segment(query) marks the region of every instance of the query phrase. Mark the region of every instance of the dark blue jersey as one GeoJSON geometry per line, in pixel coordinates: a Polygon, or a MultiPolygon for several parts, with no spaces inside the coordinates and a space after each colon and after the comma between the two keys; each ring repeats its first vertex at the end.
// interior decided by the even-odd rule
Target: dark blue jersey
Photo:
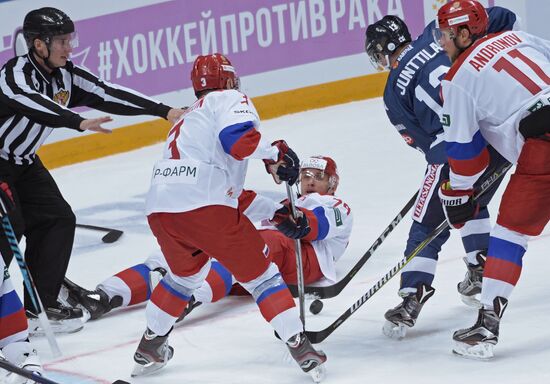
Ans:
{"type": "MultiPolygon", "coordinates": [[[[394,66],[390,71],[383,98],[387,115],[392,123],[403,137],[407,144],[423,152],[428,163],[433,164],[447,163],[445,146],[442,140],[443,132],[439,116],[442,104],[440,96],[440,84],[441,80],[451,66],[450,60],[442,49],[434,40],[431,34],[436,22],[431,22],[417,39],[411,42],[400,54],[394,66]]],[[[513,12],[501,7],[492,7],[487,9],[489,16],[489,34],[513,29],[517,17],[513,12]]]]}

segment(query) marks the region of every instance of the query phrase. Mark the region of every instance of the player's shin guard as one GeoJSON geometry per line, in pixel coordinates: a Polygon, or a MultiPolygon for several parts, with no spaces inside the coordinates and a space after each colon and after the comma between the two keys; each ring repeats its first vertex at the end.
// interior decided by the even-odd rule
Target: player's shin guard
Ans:
{"type": "Polygon", "coordinates": [[[216,261],[212,261],[210,271],[209,271],[204,283],[194,293],[195,300],[202,303],[215,302],[228,295],[232,287],[233,281],[233,277],[231,274],[223,265],[216,261]]]}
{"type": "MultiPolygon", "coordinates": [[[[106,293],[111,300],[117,296],[121,298],[122,300],[121,306],[125,307],[131,305],[142,303],[150,299],[152,290],[150,284],[150,277],[151,269],[145,264],[139,264],[126,269],[107,279],[97,286],[106,293]]],[[[116,300],[120,303],[120,298],[116,300]]]]}
{"type": "Polygon", "coordinates": [[[258,277],[253,280],[239,283],[252,294],[260,310],[262,315],[272,326],[280,336],[282,340],[287,340],[303,330],[302,324],[299,318],[299,314],[291,294],[281,276],[277,267],[274,263],[270,263],[268,269],[258,277]]]}
{"type": "Polygon", "coordinates": [[[206,263],[196,274],[189,276],[182,277],[168,273],[156,287],[146,308],[146,315],[148,328],[158,335],[164,335],[168,333],[187,306],[195,290],[202,285],[205,278],[210,268],[210,263],[206,263]]]}

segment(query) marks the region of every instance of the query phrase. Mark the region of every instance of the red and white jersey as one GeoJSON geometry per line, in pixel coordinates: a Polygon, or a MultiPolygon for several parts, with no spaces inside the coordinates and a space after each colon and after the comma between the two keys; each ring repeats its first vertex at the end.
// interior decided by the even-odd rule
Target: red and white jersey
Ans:
{"type": "Polygon", "coordinates": [[[243,187],[249,158],[277,160],[279,150],[262,138],[258,130],[260,122],[257,112],[249,97],[235,90],[221,90],[209,93],[195,102],[169,132],[162,159],[154,165],[151,184],[146,201],[146,214],[157,212],[183,212],[210,205],[223,205],[237,208],[238,199],[243,187]]]}
{"type": "MultiPolygon", "coordinates": [[[[345,202],[333,195],[321,195],[317,193],[310,193],[299,198],[296,202],[297,207],[303,208],[312,231],[301,241],[309,241],[314,249],[322,272],[325,278],[331,282],[336,282],[336,263],[344,253],[350,239],[353,223],[353,217],[350,208],[345,202]]],[[[276,209],[281,207],[280,203],[271,202],[267,199],[257,195],[254,199],[243,211],[251,220],[257,220],[261,218],[272,218],[276,209]]],[[[268,221],[255,222],[257,229],[275,229],[268,221]]]]}
{"type": "Polygon", "coordinates": [[[488,165],[489,157],[486,145],[491,145],[510,162],[516,163],[524,143],[523,136],[518,132],[519,123],[525,116],[539,108],[550,103],[550,42],[520,31],[510,31],[489,35],[475,42],[473,46],[461,55],[451,68],[442,83],[442,91],[444,102],[441,119],[444,128],[447,153],[451,167],[450,180],[453,189],[470,189],[488,165]]]}

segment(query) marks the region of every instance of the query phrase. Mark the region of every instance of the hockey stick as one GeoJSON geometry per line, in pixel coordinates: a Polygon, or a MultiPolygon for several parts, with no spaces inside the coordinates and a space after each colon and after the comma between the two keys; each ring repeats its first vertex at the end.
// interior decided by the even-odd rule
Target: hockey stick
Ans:
{"type": "MultiPolygon", "coordinates": [[[[337,296],[347,285],[356,274],[363,266],[385,239],[395,228],[415,203],[417,197],[419,192],[417,191],[393,220],[384,230],[381,235],[377,238],[371,246],[346,275],[338,282],[332,285],[324,286],[305,286],[304,289],[305,294],[311,295],[319,299],[325,299],[337,296]]],[[[288,285],[289,288],[294,297],[297,297],[297,289],[296,285],[288,285]]]]}
{"type": "Polygon", "coordinates": [[[34,382],[42,384],[60,384],[60,383],[53,381],[33,372],[16,366],[12,364],[6,360],[0,357],[0,367],[10,372],[12,372],[18,375],[31,380],[34,382]]]}
{"type": "MultiPolygon", "coordinates": [[[[57,382],[40,375],[33,372],[16,366],[9,362],[3,358],[0,358],[0,367],[10,372],[12,372],[20,376],[31,380],[34,382],[41,384],[62,384],[57,382]]],[[[131,384],[127,382],[122,380],[121,380],[116,380],[111,384],[131,384]]]]}
{"type": "MultiPolygon", "coordinates": [[[[409,262],[423,250],[426,246],[449,226],[448,222],[445,220],[422,242],[408,255],[406,256],[388,272],[372,287],[349,308],[331,324],[323,330],[317,331],[305,331],[310,341],[315,344],[323,341],[346,320],[360,307],[378,291],[409,262]]],[[[512,164],[506,163],[497,168],[494,173],[485,180],[479,188],[479,191],[474,198],[475,201],[482,195],[500,178],[511,168],[512,164]]]]}
{"type": "Polygon", "coordinates": [[[115,229],[84,224],[76,224],[76,227],[86,229],[100,231],[105,232],[109,232],[101,238],[104,243],[112,243],[116,241],[122,236],[123,232],[123,231],[115,229]]]}
{"type": "MultiPolygon", "coordinates": [[[[297,290],[299,302],[300,319],[305,330],[305,308],[304,285],[304,281],[302,259],[301,244],[299,239],[295,239],[294,243],[295,245],[296,262],[297,276],[297,290]]],[[[290,208],[291,214],[293,218],[297,218],[297,213],[295,205],[295,197],[288,182],[285,182],[287,194],[289,201],[290,208]]]]}
{"type": "Polygon", "coordinates": [[[38,294],[33,280],[27,265],[19,248],[17,239],[15,235],[11,224],[7,216],[2,216],[2,225],[10,247],[19,266],[21,271],[25,286],[31,299],[41,326],[43,329],[48,341],[53,357],[58,357],[62,355],[58,345],[52,330],[43,305],[38,294]]]}

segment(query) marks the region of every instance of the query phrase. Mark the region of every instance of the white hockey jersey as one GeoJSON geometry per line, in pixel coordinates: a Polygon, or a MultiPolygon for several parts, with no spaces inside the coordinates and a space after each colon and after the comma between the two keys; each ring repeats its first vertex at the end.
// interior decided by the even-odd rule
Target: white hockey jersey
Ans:
{"type": "Polygon", "coordinates": [[[488,36],[479,40],[455,62],[442,83],[442,91],[444,102],[441,118],[445,133],[446,147],[451,167],[450,181],[453,189],[470,189],[487,166],[489,157],[486,147],[489,143],[510,162],[516,163],[524,143],[523,136],[518,132],[519,123],[525,116],[539,108],[550,103],[550,42],[520,31],[510,31],[488,36]]]}
{"type": "MultiPolygon", "coordinates": [[[[321,270],[325,278],[331,283],[336,282],[336,263],[344,253],[349,241],[353,224],[353,218],[351,210],[347,204],[336,196],[312,193],[300,197],[296,202],[296,207],[305,208],[311,229],[311,232],[301,241],[309,241],[315,250],[321,270]]],[[[248,191],[243,196],[248,194],[247,202],[241,201],[243,213],[254,223],[258,229],[275,229],[268,221],[263,219],[272,218],[275,211],[281,207],[279,203],[248,191]]]]}
{"type": "Polygon", "coordinates": [[[238,198],[243,186],[249,158],[277,160],[279,150],[262,138],[258,130],[260,121],[255,107],[247,96],[235,90],[221,90],[209,93],[194,103],[170,130],[164,149],[163,158],[156,163],[153,169],[151,184],[146,201],[146,214],[157,212],[183,212],[210,205],[223,205],[237,208],[238,198]]]}

